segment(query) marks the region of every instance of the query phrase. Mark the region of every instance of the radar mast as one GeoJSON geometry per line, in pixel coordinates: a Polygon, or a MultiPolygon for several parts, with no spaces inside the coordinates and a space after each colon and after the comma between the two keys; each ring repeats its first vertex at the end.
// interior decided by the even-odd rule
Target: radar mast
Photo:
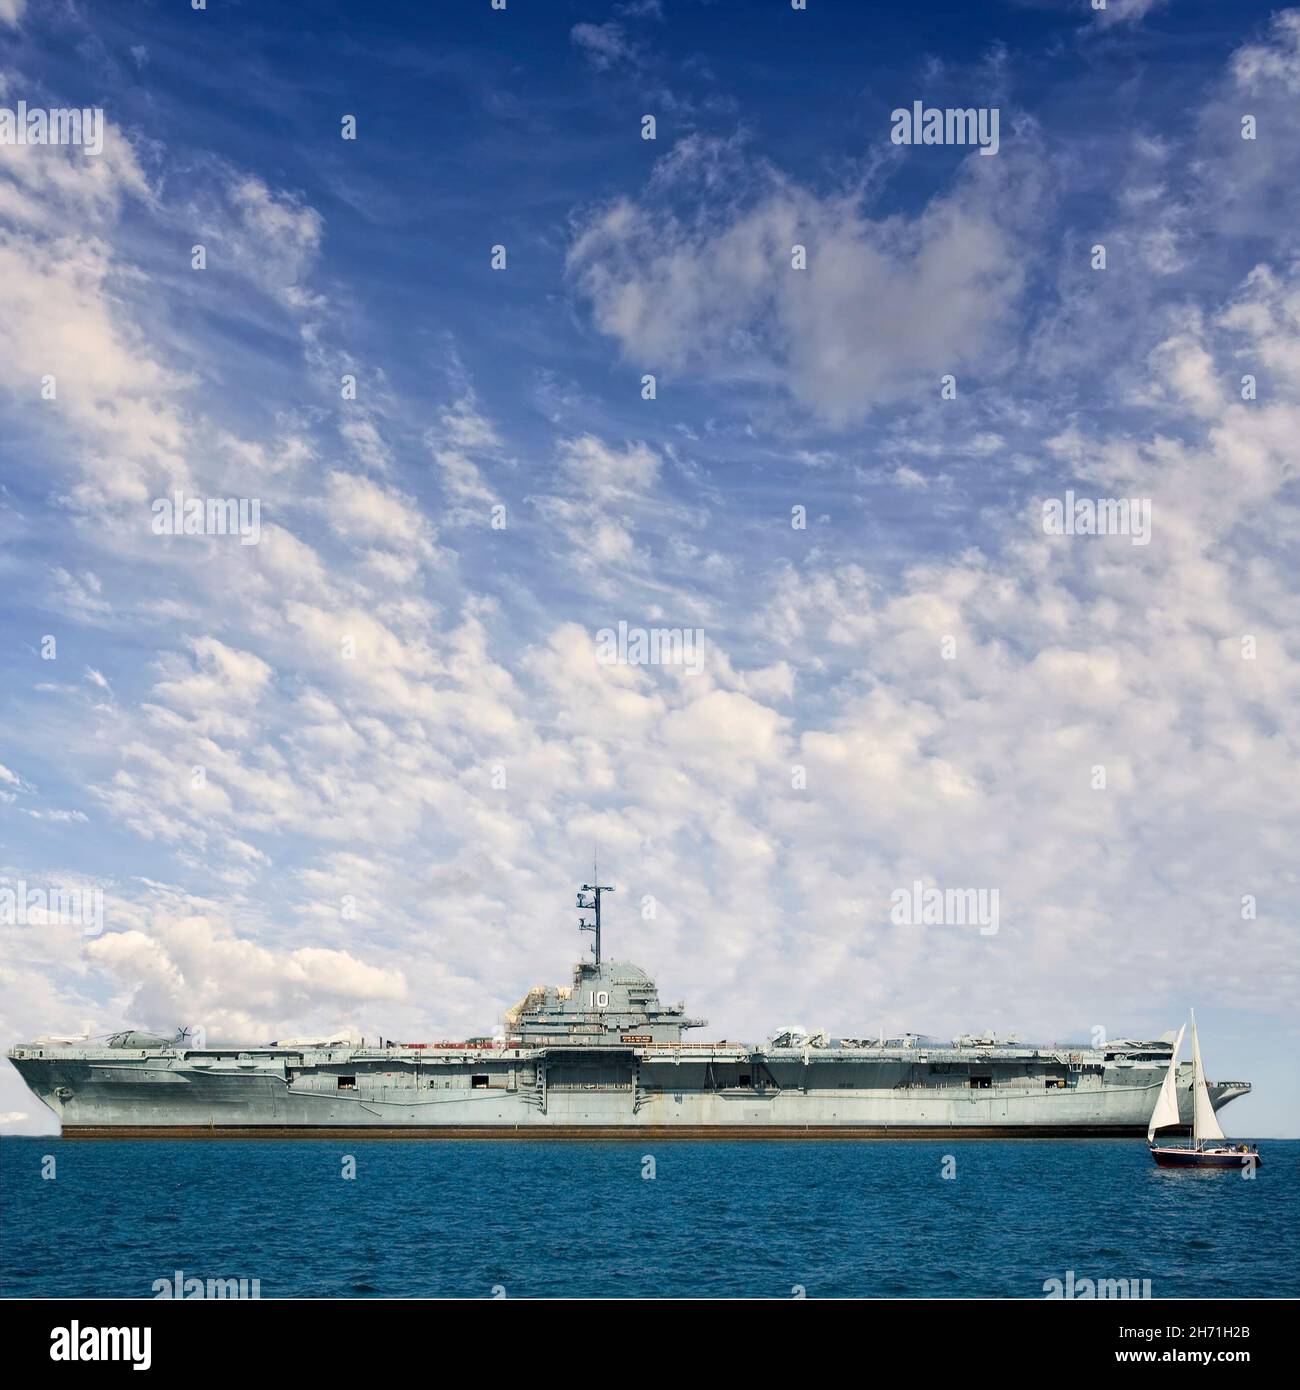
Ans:
{"type": "Polygon", "coordinates": [[[611,885],[583,884],[577,895],[577,906],[583,913],[590,912],[594,914],[594,919],[580,917],[579,926],[581,931],[592,932],[594,936],[593,954],[596,966],[601,964],[601,893],[616,891],[611,885]]]}

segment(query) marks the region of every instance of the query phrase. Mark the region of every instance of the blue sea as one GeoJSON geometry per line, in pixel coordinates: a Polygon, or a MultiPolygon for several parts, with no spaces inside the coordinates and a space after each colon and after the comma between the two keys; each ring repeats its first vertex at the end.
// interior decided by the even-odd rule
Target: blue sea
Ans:
{"type": "Polygon", "coordinates": [[[257,1279],[260,1296],[397,1297],[873,1297],[1042,1298],[1048,1280],[1149,1279],[1151,1297],[1275,1297],[1300,1295],[1300,1141],[1263,1141],[1259,1173],[1156,1171],[1141,1141],[779,1142],[79,1141],[13,1138],[0,1141],[0,1293],[6,1296],[153,1296],[155,1280],[183,1277],[257,1279]],[[46,1155],[55,1158],[55,1178],[41,1177],[46,1155]],[[355,1158],[355,1178],[343,1178],[346,1154],[355,1158]]]}

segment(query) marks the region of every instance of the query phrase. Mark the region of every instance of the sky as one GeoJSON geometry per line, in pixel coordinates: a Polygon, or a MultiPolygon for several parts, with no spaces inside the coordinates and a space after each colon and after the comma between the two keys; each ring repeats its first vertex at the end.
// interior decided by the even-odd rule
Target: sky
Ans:
{"type": "MultiPolygon", "coordinates": [[[[1300,1135],[1297,925],[1300,920],[1300,483],[1300,11],[1242,0],[919,0],[915,3],[654,0],[283,5],[0,1],[0,107],[102,109],[103,147],[0,144],[0,886],[82,894],[103,908],[89,925],[41,904],[0,917],[0,1038],[194,1025],[214,1044],[348,1029],[407,1040],[485,1034],[531,985],[564,982],[583,949],[572,898],[599,853],[607,956],[640,963],[716,1037],[758,1041],[791,1024],[848,1036],[995,1031],[1045,1043],[1164,1034],[1196,1007],[1209,1074],[1255,1084],[1221,1116],[1233,1136],[1300,1135]],[[995,143],[901,143],[895,111],[995,112],[995,143]],[[244,503],[246,534],[168,534],[162,523],[176,495],[244,503]],[[904,921],[914,884],[996,905],[996,920],[904,921]],[[619,626],[682,636],[650,663],[601,637],[619,626]],[[1104,535],[1048,521],[1080,501],[1112,504],[1104,535]]],[[[0,1072],[0,1130],[48,1133],[53,1121],[7,1065],[0,1072]]]]}

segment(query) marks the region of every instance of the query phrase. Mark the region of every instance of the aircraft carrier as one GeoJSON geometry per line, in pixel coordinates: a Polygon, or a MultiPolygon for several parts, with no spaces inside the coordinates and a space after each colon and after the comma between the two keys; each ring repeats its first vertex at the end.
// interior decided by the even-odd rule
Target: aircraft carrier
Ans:
{"type": "MultiPolygon", "coordinates": [[[[342,1038],[291,1039],[258,1046],[195,1047],[185,1030],[170,1038],[139,1032],[118,1033],[101,1041],[42,1038],[7,1053],[31,1089],[59,1117],[64,1137],[326,1137],[335,1136],[481,1138],[868,1138],[1144,1136],[1172,1054],[1172,1037],[1089,1046],[1032,1046],[973,1035],[940,1044],[914,1034],[895,1039],[837,1038],[787,1029],[761,1046],[684,1041],[686,1031],[706,1026],[678,1004],[661,1003],[655,981],[637,966],[601,959],[601,899],[610,887],[591,883],[578,894],[581,928],[596,935],[591,957],[576,964],[570,986],[533,988],[506,1017],[496,1036],[454,1042],[365,1044],[342,1038]]],[[[1177,1072],[1179,1109],[1185,1130],[1193,1120],[1189,1063],[1177,1072]]],[[[1249,1082],[1219,1081],[1208,1086],[1215,1109],[1251,1089],[1249,1082]]]]}

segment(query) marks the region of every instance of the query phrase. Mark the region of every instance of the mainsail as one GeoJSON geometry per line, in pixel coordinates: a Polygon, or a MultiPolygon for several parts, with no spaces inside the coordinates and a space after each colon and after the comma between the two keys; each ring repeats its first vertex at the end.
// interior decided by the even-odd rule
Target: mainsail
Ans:
{"type": "Polygon", "coordinates": [[[1169,1065],[1149,1124],[1147,1136],[1149,1144],[1153,1140],[1156,1130],[1166,1126],[1178,1124],[1180,1120],[1177,1092],[1177,1076],[1178,1058],[1184,1034],[1186,1030],[1185,1025],[1180,1028],[1173,1049],[1169,1065]]]}
{"type": "Polygon", "coordinates": [[[1193,1010],[1192,1016],[1193,1090],[1194,1103],[1193,1112],[1193,1139],[1198,1146],[1202,1140],[1223,1140],[1225,1136],[1219,1125],[1207,1088],[1193,1010]]]}

